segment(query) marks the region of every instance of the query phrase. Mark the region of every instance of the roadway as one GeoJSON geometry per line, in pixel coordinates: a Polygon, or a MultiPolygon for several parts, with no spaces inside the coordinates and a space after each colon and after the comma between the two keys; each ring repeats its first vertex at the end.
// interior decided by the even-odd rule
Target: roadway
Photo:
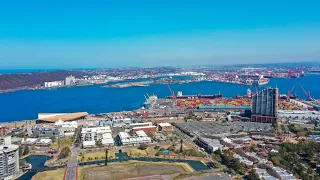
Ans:
{"type": "Polygon", "coordinates": [[[79,153],[79,147],[75,147],[73,146],[71,150],[71,154],[72,153],[70,157],[68,162],[66,171],[65,180],[77,180],[77,168],[78,164],[77,157],[79,153]]]}

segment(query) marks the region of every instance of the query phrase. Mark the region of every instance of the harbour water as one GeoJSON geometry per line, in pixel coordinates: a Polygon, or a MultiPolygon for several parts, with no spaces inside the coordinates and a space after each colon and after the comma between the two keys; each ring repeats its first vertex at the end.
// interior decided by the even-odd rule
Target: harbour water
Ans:
{"type": "MultiPolygon", "coordinates": [[[[147,93],[150,95],[154,93],[161,98],[171,95],[166,84],[150,84],[150,86],[144,87],[112,88],[101,88],[100,85],[54,89],[48,90],[37,90],[33,91],[27,90],[19,91],[7,94],[0,94],[0,114],[1,112],[0,122],[6,122],[24,120],[36,119],[38,113],[73,112],[85,111],[89,113],[98,113],[111,112],[136,109],[140,107],[145,100],[143,95],[147,93]]],[[[245,85],[232,84],[213,82],[192,82],[194,83],[176,84],[170,84],[171,88],[174,92],[183,91],[183,94],[216,94],[220,92],[225,97],[233,97],[238,94],[242,95],[246,94],[246,91],[249,87],[252,91],[256,91],[254,87],[245,85]]],[[[300,84],[308,91],[310,91],[313,98],[320,99],[320,75],[308,75],[308,76],[296,79],[271,79],[269,84],[259,87],[260,90],[266,87],[278,87],[281,94],[287,93],[291,88],[294,83],[297,83],[293,93],[297,93],[298,97],[305,100],[306,96],[301,87],[300,84]]]]}
{"type": "MultiPolygon", "coordinates": [[[[40,170],[45,168],[44,163],[48,160],[52,158],[50,156],[38,155],[31,155],[25,158],[26,162],[31,164],[33,170],[40,170]]],[[[29,171],[31,172],[26,172],[25,174],[18,178],[18,180],[31,180],[33,176],[38,172],[34,171],[29,171]]]]}

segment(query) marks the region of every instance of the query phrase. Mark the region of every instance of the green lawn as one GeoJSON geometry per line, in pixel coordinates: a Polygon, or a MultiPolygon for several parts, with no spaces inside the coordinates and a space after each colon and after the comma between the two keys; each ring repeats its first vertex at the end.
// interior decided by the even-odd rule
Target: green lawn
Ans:
{"type": "MultiPolygon", "coordinates": [[[[60,150],[64,148],[62,147],[69,147],[69,149],[72,145],[74,141],[73,138],[69,137],[63,137],[65,138],[60,138],[60,150]]],[[[58,147],[58,139],[56,138],[55,142],[50,145],[50,148],[57,149],[58,147]]]]}

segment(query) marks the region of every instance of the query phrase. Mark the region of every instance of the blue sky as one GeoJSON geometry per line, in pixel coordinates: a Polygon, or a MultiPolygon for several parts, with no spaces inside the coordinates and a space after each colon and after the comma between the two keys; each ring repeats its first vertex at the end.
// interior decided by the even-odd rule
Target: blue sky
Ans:
{"type": "Polygon", "coordinates": [[[164,66],[211,65],[243,63],[285,62],[308,61],[320,61],[320,2],[316,0],[297,1],[293,0],[246,1],[231,0],[227,1],[206,1],[170,0],[152,1],[148,0],[122,1],[85,1],[79,0],[75,1],[57,0],[53,1],[33,0],[3,0],[0,4],[0,68],[85,68],[108,67],[137,66],[164,66]]]}

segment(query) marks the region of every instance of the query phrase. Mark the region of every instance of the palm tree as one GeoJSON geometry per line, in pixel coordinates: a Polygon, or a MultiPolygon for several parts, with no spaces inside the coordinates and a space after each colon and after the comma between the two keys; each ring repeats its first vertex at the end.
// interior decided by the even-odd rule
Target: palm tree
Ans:
{"type": "Polygon", "coordinates": [[[180,153],[184,152],[183,151],[183,146],[182,148],[183,140],[182,138],[180,142],[181,144],[180,149],[180,153]]]}
{"type": "Polygon", "coordinates": [[[107,165],[108,161],[108,149],[106,147],[105,156],[105,165],[107,165]]]}

